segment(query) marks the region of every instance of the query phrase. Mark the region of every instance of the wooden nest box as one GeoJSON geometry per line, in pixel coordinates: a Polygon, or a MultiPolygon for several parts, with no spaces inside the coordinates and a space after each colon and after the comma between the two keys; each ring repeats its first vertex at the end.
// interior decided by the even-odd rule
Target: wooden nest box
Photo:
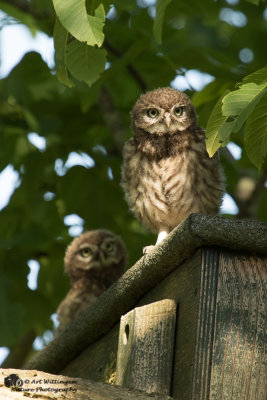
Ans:
{"type": "Polygon", "coordinates": [[[266,330],[266,276],[267,254],[267,224],[252,221],[236,220],[193,214],[170,234],[167,239],[150,253],[143,257],[91,306],[81,313],[62,333],[41,352],[28,362],[27,368],[110,383],[150,392],[158,392],[179,400],[231,399],[236,400],[267,400],[266,377],[266,330]]]}

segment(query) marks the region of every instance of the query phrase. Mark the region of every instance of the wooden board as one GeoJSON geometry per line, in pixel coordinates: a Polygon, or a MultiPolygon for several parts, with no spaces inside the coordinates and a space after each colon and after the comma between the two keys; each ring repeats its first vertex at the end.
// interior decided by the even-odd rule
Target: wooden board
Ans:
{"type": "Polygon", "coordinates": [[[267,394],[266,324],[267,318],[266,312],[267,258],[245,254],[223,251],[220,255],[216,313],[215,324],[214,345],[212,357],[212,364],[210,390],[210,400],[267,400],[267,394]]]}
{"type": "MultiPolygon", "coordinates": [[[[176,326],[172,375],[171,396],[177,400],[267,400],[266,386],[266,332],[265,328],[266,318],[265,310],[266,304],[266,269],[267,257],[213,247],[199,249],[191,258],[185,261],[149,292],[143,298],[136,306],[146,305],[164,299],[173,299],[177,305],[176,326]]],[[[118,343],[119,328],[118,324],[109,333],[90,346],[64,370],[69,375],[104,381],[115,372],[115,362],[118,343]],[[108,375],[102,371],[109,371],[108,375]]]]}
{"type": "Polygon", "coordinates": [[[155,392],[165,394],[169,394],[171,385],[173,352],[176,314],[176,304],[174,300],[166,299],[136,308],[125,315],[121,317],[117,360],[116,383],[118,385],[151,393],[155,392]]]}
{"type": "MultiPolygon", "coordinates": [[[[183,263],[162,281],[139,302],[136,306],[140,306],[164,299],[173,299],[179,306],[179,311],[177,315],[178,323],[184,327],[175,338],[175,347],[179,341],[180,346],[178,351],[173,360],[173,374],[175,381],[185,383],[187,392],[191,393],[190,383],[192,375],[195,337],[195,329],[192,329],[192,321],[196,320],[198,304],[199,276],[199,266],[201,262],[201,254],[202,250],[198,250],[191,259],[183,263]],[[178,373],[182,370],[182,374],[178,373]]],[[[61,371],[64,375],[86,378],[98,381],[109,382],[110,376],[112,381],[116,367],[116,358],[118,345],[119,327],[119,322],[110,332],[91,345],[61,371]]]]}
{"type": "Polygon", "coordinates": [[[75,377],[79,377],[107,383],[115,383],[115,379],[116,363],[118,343],[119,327],[118,323],[108,334],[103,336],[80,354],[80,356],[75,359],[66,366],[61,372],[64,375],[75,377]]]}

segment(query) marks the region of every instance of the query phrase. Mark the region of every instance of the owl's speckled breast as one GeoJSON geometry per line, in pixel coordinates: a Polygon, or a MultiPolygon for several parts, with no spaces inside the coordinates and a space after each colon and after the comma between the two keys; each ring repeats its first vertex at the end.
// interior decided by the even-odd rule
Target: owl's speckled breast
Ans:
{"type": "Polygon", "coordinates": [[[163,229],[170,231],[179,224],[189,215],[194,212],[198,212],[206,214],[216,214],[220,206],[222,194],[221,180],[219,178],[219,172],[217,160],[208,158],[207,153],[203,158],[203,150],[206,151],[202,143],[195,144],[194,148],[180,153],[175,156],[166,157],[159,160],[152,159],[136,149],[133,141],[129,141],[125,146],[124,153],[124,164],[122,184],[129,204],[131,209],[141,222],[153,232],[157,233],[163,229]]]}

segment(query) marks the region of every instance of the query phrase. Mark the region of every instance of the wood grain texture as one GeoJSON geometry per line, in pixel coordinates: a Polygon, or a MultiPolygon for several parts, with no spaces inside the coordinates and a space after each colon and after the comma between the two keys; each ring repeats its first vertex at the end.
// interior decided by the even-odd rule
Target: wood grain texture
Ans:
{"type": "Polygon", "coordinates": [[[176,303],[172,300],[167,299],[136,308],[121,318],[118,351],[116,384],[127,387],[144,391],[148,393],[155,392],[165,394],[169,394],[170,390],[173,353],[173,346],[175,329],[176,311],[176,303]]]}
{"type": "Polygon", "coordinates": [[[210,400],[266,400],[267,396],[266,323],[266,276],[267,259],[263,257],[224,251],[220,256],[216,313],[214,343],[212,362],[210,393],[210,400]]]}
{"type": "MultiPolygon", "coordinates": [[[[202,258],[202,249],[199,249],[190,259],[183,263],[170,274],[149,292],[136,305],[141,306],[165,299],[173,299],[179,306],[179,310],[177,313],[177,324],[183,328],[176,331],[175,344],[175,354],[173,362],[173,379],[171,392],[173,397],[178,398],[182,392],[188,395],[182,399],[191,399],[190,394],[192,389],[191,380],[193,364],[195,337],[195,329],[192,329],[195,323],[198,309],[199,277],[199,270],[202,258]]],[[[103,382],[108,382],[111,375],[114,374],[116,367],[116,358],[118,346],[119,324],[116,324],[115,327],[92,344],[86,349],[75,359],[70,362],[60,373],[65,375],[77,377],[77,376],[103,382]],[[115,366],[113,362],[114,357],[115,353],[115,366]]]]}
{"type": "Polygon", "coordinates": [[[102,383],[93,382],[88,380],[77,378],[72,378],[60,375],[54,375],[35,370],[5,369],[0,369],[0,396],[1,400],[25,400],[29,399],[50,400],[122,400],[172,400],[169,396],[158,394],[147,394],[140,391],[134,391],[129,389],[102,383]],[[12,374],[17,375],[22,383],[22,386],[5,387],[4,383],[4,379],[12,374]]]}
{"type": "Polygon", "coordinates": [[[58,372],[90,345],[96,341],[103,335],[109,332],[119,320],[121,316],[136,306],[137,302],[144,297],[175,269],[181,265],[185,259],[190,259],[200,246],[222,246],[234,249],[245,250],[267,254],[267,224],[254,221],[240,220],[232,220],[216,216],[207,216],[196,214],[192,214],[169,234],[167,238],[158,245],[147,255],[143,257],[103,294],[97,300],[94,304],[83,311],[62,333],[28,361],[25,367],[29,369],[37,369],[49,372],[58,372]]]}
{"type": "MultiPolygon", "coordinates": [[[[264,325],[266,318],[265,312],[266,302],[266,268],[267,258],[263,256],[256,256],[243,252],[211,247],[199,248],[190,259],[178,264],[170,274],[144,296],[136,305],[140,306],[164,299],[173,299],[178,307],[177,315],[171,390],[172,397],[177,400],[266,400],[266,351],[264,343],[266,336],[264,325]]],[[[80,356],[69,365],[69,372],[81,374],[91,379],[105,380],[104,374],[97,372],[98,366],[110,366],[111,354],[117,351],[118,326],[87,348],[80,356]]]]}
{"type": "Polygon", "coordinates": [[[219,253],[218,249],[209,248],[202,251],[202,261],[200,266],[199,299],[199,303],[196,324],[196,341],[194,359],[194,367],[192,379],[192,400],[204,400],[208,399],[212,357],[212,352],[214,329],[214,325],[216,305],[217,284],[218,272],[218,261],[219,253]]]}
{"type": "Polygon", "coordinates": [[[116,369],[116,364],[119,330],[119,324],[116,325],[108,334],[103,336],[98,340],[86,349],[75,359],[70,362],[64,369],[60,371],[61,374],[74,377],[79,377],[96,381],[111,383],[113,377],[114,377],[116,369]]]}

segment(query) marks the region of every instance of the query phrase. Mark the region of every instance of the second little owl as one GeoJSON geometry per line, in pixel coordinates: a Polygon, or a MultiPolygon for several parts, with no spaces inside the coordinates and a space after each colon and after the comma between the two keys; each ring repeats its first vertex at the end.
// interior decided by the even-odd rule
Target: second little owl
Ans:
{"type": "Polygon", "coordinates": [[[158,235],[157,244],[166,237],[168,233],[192,213],[217,214],[220,207],[224,189],[223,178],[218,161],[218,154],[209,159],[205,144],[205,131],[197,126],[195,109],[187,96],[180,91],[170,88],[159,88],[143,95],[138,99],[132,111],[132,128],[134,136],[125,144],[123,153],[122,184],[128,204],[133,212],[143,225],[158,235]]]}

